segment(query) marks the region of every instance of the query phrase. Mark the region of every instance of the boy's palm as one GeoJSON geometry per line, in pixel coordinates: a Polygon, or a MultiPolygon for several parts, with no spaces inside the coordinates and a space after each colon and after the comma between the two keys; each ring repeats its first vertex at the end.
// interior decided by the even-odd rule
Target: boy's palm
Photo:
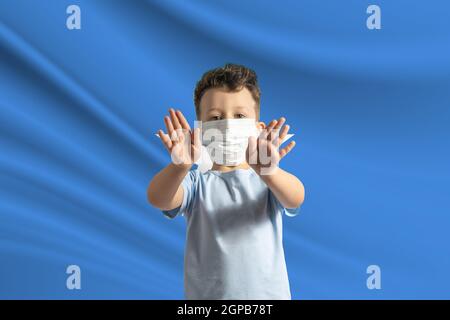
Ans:
{"type": "Polygon", "coordinates": [[[271,169],[277,167],[281,159],[289,153],[295,145],[295,141],[292,141],[283,148],[279,149],[283,139],[287,136],[289,129],[289,124],[282,127],[285,122],[285,118],[282,117],[278,120],[272,120],[268,126],[263,131],[258,138],[250,137],[247,152],[247,161],[252,168],[259,174],[264,173],[264,168],[267,174],[270,174],[271,169]]]}
{"type": "Polygon", "coordinates": [[[161,129],[157,132],[171,156],[173,163],[180,165],[184,165],[189,166],[199,159],[201,150],[200,128],[197,128],[192,131],[187,121],[181,111],[170,109],[169,111],[170,117],[165,115],[164,120],[168,134],[165,134],[161,129]]]}

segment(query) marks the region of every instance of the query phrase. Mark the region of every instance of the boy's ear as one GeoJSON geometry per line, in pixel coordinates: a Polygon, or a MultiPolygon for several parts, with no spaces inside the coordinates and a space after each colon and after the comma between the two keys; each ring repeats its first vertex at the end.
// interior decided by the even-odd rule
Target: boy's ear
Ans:
{"type": "Polygon", "coordinates": [[[266,126],[267,125],[263,122],[261,121],[257,123],[257,128],[260,129],[264,129],[266,126]]]}

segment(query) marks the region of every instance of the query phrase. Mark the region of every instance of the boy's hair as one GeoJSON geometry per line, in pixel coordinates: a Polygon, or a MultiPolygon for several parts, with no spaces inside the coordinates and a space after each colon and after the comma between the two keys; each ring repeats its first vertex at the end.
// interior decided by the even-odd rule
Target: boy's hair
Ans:
{"type": "Polygon", "coordinates": [[[194,100],[197,118],[200,118],[200,102],[203,95],[208,89],[215,88],[221,88],[223,87],[230,91],[239,91],[245,87],[250,91],[256,103],[256,114],[259,115],[261,92],[257,80],[257,75],[253,70],[242,65],[228,63],[223,66],[207,71],[197,83],[194,93],[194,100]]]}

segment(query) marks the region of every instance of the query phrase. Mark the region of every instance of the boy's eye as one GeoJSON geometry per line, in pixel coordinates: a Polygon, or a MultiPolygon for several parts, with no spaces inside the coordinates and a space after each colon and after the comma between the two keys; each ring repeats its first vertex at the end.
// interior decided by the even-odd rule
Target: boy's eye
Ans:
{"type": "Polygon", "coordinates": [[[245,115],[243,114],[237,114],[236,117],[239,118],[245,118],[245,115]]]}
{"type": "Polygon", "coordinates": [[[218,115],[214,116],[211,116],[209,120],[214,120],[212,121],[216,120],[220,120],[220,116],[216,116],[218,115]]]}

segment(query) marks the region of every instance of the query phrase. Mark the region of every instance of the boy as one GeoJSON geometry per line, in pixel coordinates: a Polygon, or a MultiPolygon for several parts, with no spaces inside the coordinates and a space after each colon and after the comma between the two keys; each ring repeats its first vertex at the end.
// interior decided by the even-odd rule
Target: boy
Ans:
{"type": "Polygon", "coordinates": [[[170,109],[164,120],[168,134],[159,129],[158,134],[172,158],[172,162],[155,176],[150,183],[147,191],[148,201],[170,218],[183,214],[187,220],[187,228],[184,281],[185,285],[185,298],[190,299],[291,299],[282,243],[282,214],[295,215],[304,199],[304,187],[299,179],[278,167],[279,161],[296,145],[293,141],[283,148],[278,148],[290,129],[283,117],[266,125],[259,121],[260,91],[255,72],[241,65],[227,64],[206,72],[197,84],[194,94],[197,119],[201,121],[203,127],[192,130],[181,111],[170,109]],[[202,174],[198,169],[191,170],[192,164],[198,160],[205,140],[211,142],[207,149],[213,161],[212,169],[202,174]],[[206,131],[214,133],[207,136],[206,131]]]}

